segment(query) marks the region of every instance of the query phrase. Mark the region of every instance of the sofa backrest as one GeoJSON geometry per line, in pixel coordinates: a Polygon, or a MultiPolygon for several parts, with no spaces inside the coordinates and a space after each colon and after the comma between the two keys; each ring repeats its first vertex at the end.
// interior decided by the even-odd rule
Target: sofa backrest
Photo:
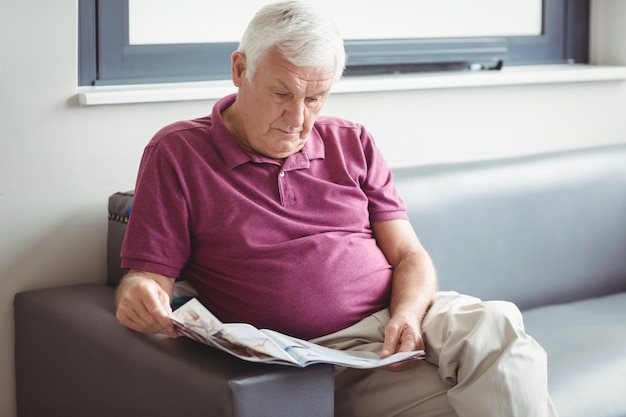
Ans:
{"type": "Polygon", "coordinates": [[[394,170],[395,182],[400,194],[407,204],[411,221],[421,241],[433,259],[439,275],[441,289],[454,290],[487,299],[503,299],[515,302],[522,309],[559,302],[564,302],[626,290],[626,146],[621,145],[500,160],[413,167],[394,170]]]}
{"type": "MultiPolygon", "coordinates": [[[[626,145],[622,145],[501,160],[412,167],[394,169],[395,183],[408,208],[409,216],[418,236],[434,260],[439,276],[441,289],[454,290],[487,299],[503,299],[515,302],[523,309],[558,302],[563,302],[620,291],[626,291],[626,145]]],[[[108,256],[108,284],[115,287],[125,272],[120,267],[119,253],[132,203],[133,191],[112,194],[109,201],[108,256]]]]}

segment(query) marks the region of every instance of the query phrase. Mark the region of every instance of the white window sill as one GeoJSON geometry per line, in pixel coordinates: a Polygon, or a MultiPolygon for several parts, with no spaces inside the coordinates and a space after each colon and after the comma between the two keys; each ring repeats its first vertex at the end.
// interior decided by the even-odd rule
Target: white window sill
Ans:
{"type": "MultiPolygon", "coordinates": [[[[605,81],[626,81],[626,67],[618,66],[575,65],[525,66],[504,68],[499,71],[470,71],[464,72],[405,74],[378,76],[348,77],[339,80],[333,88],[333,94],[387,91],[476,87],[514,85],[543,84],[605,81]]],[[[200,100],[214,100],[236,91],[230,80],[205,82],[111,86],[78,87],[78,102],[84,106],[95,105],[200,100]]]]}

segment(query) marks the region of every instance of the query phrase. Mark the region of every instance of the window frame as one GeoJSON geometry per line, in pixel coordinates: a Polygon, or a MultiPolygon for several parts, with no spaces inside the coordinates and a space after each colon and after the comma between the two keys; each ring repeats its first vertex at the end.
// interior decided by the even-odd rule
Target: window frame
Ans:
{"type": "MultiPolygon", "coordinates": [[[[406,72],[467,69],[469,65],[486,69],[499,69],[502,63],[507,66],[556,64],[589,62],[589,32],[590,0],[543,0],[542,35],[535,36],[445,38],[435,39],[345,40],[348,64],[345,76],[351,76],[406,72]]],[[[154,45],[129,45],[128,0],[79,0],[78,44],[79,58],[78,86],[139,84],[221,80],[230,79],[230,55],[237,47],[237,43],[154,45]]]]}

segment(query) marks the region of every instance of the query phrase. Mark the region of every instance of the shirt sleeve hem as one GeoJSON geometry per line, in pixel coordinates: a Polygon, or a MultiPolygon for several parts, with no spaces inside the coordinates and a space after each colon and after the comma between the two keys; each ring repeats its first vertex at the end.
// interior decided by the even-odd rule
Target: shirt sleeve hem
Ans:
{"type": "Polygon", "coordinates": [[[376,222],[392,220],[409,220],[408,214],[404,211],[398,210],[400,211],[390,211],[370,214],[370,218],[371,222],[376,222]]]}
{"type": "Polygon", "coordinates": [[[168,277],[177,278],[180,276],[181,270],[182,269],[154,262],[140,259],[128,258],[122,258],[121,267],[127,269],[135,269],[158,274],[163,275],[168,277]]]}

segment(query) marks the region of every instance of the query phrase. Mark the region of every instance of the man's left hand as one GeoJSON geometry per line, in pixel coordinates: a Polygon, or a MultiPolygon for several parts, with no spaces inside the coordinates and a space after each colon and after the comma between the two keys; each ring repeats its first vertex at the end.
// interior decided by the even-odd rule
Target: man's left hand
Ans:
{"type": "MultiPolygon", "coordinates": [[[[381,358],[387,357],[398,352],[406,352],[426,349],[417,318],[407,315],[394,315],[387,324],[385,328],[385,337],[383,346],[380,354],[381,358]]],[[[414,367],[420,363],[420,359],[414,359],[386,366],[383,369],[396,372],[406,370],[414,367]]]]}

